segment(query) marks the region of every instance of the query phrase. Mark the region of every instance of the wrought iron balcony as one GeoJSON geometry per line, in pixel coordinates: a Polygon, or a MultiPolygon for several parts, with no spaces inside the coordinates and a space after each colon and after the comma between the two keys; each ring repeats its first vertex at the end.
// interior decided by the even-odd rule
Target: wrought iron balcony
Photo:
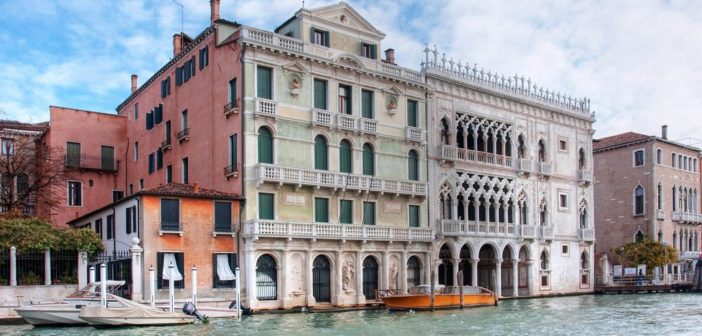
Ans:
{"type": "Polygon", "coordinates": [[[189,128],[186,128],[176,133],[176,137],[179,142],[189,140],[189,128]]]}
{"type": "Polygon", "coordinates": [[[235,164],[231,165],[230,165],[224,168],[224,174],[225,178],[235,177],[238,176],[238,166],[235,164]]]}
{"type": "Polygon", "coordinates": [[[420,128],[407,126],[406,129],[406,139],[407,141],[411,141],[422,142],[423,138],[423,130],[420,128]]]}
{"type": "Polygon", "coordinates": [[[689,212],[674,211],[673,213],[672,211],[672,220],[674,221],[686,223],[695,223],[697,224],[702,223],[702,214],[689,212]]]}
{"type": "Polygon", "coordinates": [[[73,155],[65,155],[65,167],[71,169],[76,169],[88,171],[107,172],[115,173],[118,171],[119,163],[121,161],[116,160],[103,158],[91,157],[84,155],[77,156],[73,155]]]}
{"type": "Polygon", "coordinates": [[[582,228],[580,229],[579,230],[579,239],[583,241],[593,242],[595,240],[595,236],[594,229],[590,228],[582,228]]]}
{"type": "Polygon", "coordinates": [[[235,100],[237,101],[226,103],[228,104],[224,105],[223,111],[225,118],[228,118],[230,115],[239,113],[239,107],[238,100],[235,100]]]}
{"type": "Polygon", "coordinates": [[[272,117],[277,117],[277,102],[267,99],[257,98],[255,104],[255,109],[254,114],[272,117]]]}
{"type": "Polygon", "coordinates": [[[171,143],[171,138],[169,137],[167,138],[161,142],[160,148],[163,152],[164,151],[168,150],[172,148],[171,143]]]}
{"type": "Polygon", "coordinates": [[[280,221],[272,220],[252,220],[244,223],[243,235],[255,239],[263,237],[293,239],[315,239],[338,240],[383,241],[413,241],[430,242],[434,239],[435,235],[433,230],[425,228],[392,227],[386,226],[339,224],[332,224],[297,222],[280,221]]]}
{"type": "Polygon", "coordinates": [[[310,169],[290,168],[267,164],[258,164],[256,167],[256,178],[258,184],[265,183],[273,183],[294,185],[299,187],[303,186],[322,187],[345,190],[354,190],[360,192],[364,191],[413,196],[426,197],[427,193],[427,183],[425,182],[381,178],[373,176],[361,175],[310,169]]]}
{"type": "Polygon", "coordinates": [[[162,222],[159,229],[159,235],[168,234],[177,234],[180,236],[184,235],[183,234],[183,224],[179,222],[180,223],[170,223],[162,222]]]}
{"type": "Polygon", "coordinates": [[[488,222],[484,221],[464,220],[455,220],[443,219],[441,222],[441,233],[445,236],[464,236],[468,237],[473,236],[487,236],[515,237],[515,225],[512,223],[488,222]]]}

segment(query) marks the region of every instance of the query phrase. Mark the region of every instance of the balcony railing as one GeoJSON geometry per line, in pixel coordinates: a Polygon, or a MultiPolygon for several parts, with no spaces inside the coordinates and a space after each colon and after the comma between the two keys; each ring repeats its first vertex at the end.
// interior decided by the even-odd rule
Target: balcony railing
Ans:
{"type": "Polygon", "coordinates": [[[189,128],[186,128],[176,133],[176,137],[179,142],[186,141],[184,140],[189,140],[189,128]]]}
{"type": "Polygon", "coordinates": [[[71,169],[76,169],[96,171],[105,172],[118,172],[119,162],[121,161],[115,160],[110,160],[102,158],[91,157],[83,155],[78,156],[67,155],[65,158],[65,167],[71,169]]]}
{"type": "Polygon", "coordinates": [[[338,114],[337,115],[337,126],[341,129],[343,129],[355,131],[356,129],[356,119],[351,115],[340,113],[338,114]]]}
{"type": "Polygon", "coordinates": [[[450,161],[455,161],[457,158],[457,148],[453,146],[447,145],[442,145],[441,148],[441,157],[443,160],[450,161]]]}
{"type": "Polygon", "coordinates": [[[256,175],[258,183],[268,182],[301,186],[325,187],[337,189],[345,189],[361,191],[366,191],[425,197],[427,194],[427,183],[423,182],[392,179],[381,178],[373,176],[359,175],[308,169],[291,168],[283,167],[267,164],[258,164],[256,167],[256,175]]]}
{"type": "Polygon", "coordinates": [[[536,228],[533,226],[521,225],[519,226],[520,230],[520,236],[525,239],[534,239],[536,236],[536,228]]]}
{"type": "Polygon", "coordinates": [[[587,170],[581,169],[579,170],[578,171],[578,179],[580,183],[591,183],[592,181],[592,172],[591,170],[587,170]]]}
{"type": "Polygon", "coordinates": [[[672,220],[675,221],[689,223],[702,223],[702,214],[697,213],[685,212],[675,211],[673,212],[672,213],[672,220]]]}
{"type": "Polygon", "coordinates": [[[226,166],[224,169],[224,174],[225,178],[234,177],[236,177],[238,174],[238,168],[236,164],[231,164],[233,165],[226,166]]]}
{"type": "Polygon", "coordinates": [[[161,142],[160,147],[161,150],[164,151],[171,149],[171,140],[169,136],[168,138],[167,138],[161,142]]]}
{"type": "Polygon", "coordinates": [[[407,128],[406,126],[406,140],[411,141],[422,142],[422,136],[423,132],[421,128],[413,127],[408,126],[407,128]]]}
{"type": "Polygon", "coordinates": [[[542,162],[538,162],[538,172],[540,175],[549,176],[552,174],[552,167],[550,163],[542,162]]]}
{"type": "Polygon", "coordinates": [[[455,148],[456,154],[456,160],[474,163],[478,163],[505,167],[512,168],[513,166],[511,157],[509,157],[497,154],[480,151],[461,148],[455,148]]]}
{"type": "Polygon", "coordinates": [[[554,228],[550,226],[541,226],[543,227],[539,227],[539,237],[545,240],[552,240],[554,237],[554,228]]]}
{"type": "Polygon", "coordinates": [[[237,101],[226,103],[228,104],[224,105],[223,111],[225,118],[228,118],[230,115],[239,113],[239,108],[238,99],[237,101]]]}
{"type": "Polygon", "coordinates": [[[159,229],[159,235],[168,234],[177,234],[181,236],[182,236],[183,232],[183,224],[179,222],[180,223],[168,223],[162,222],[159,229]]]}
{"type": "Polygon", "coordinates": [[[522,158],[523,159],[518,159],[518,169],[520,172],[527,173],[527,174],[532,172],[533,170],[533,163],[530,159],[526,159],[522,158]]]}
{"type": "Polygon", "coordinates": [[[511,223],[490,222],[469,220],[455,220],[443,219],[441,222],[441,233],[446,236],[482,236],[489,235],[493,236],[514,237],[515,235],[515,225],[511,223]]]}
{"type": "Polygon", "coordinates": [[[312,123],[315,125],[321,125],[331,127],[335,124],[334,123],[332,112],[325,110],[317,109],[313,109],[312,119],[312,123]]]}
{"type": "Polygon", "coordinates": [[[368,134],[373,134],[377,133],[377,120],[365,118],[361,118],[359,121],[359,129],[361,133],[368,134]]]}
{"type": "Polygon", "coordinates": [[[595,236],[594,229],[590,228],[582,228],[580,229],[579,230],[579,239],[583,241],[593,241],[595,240],[595,236]]]}
{"type": "Polygon", "coordinates": [[[367,240],[386,241],[418,241],[429,242],[433,240],[435,236],[433,230],[425,228],[407,228],[363,225],[310,223],[267,220],[252,220],[244,223],[243,234],[247,237],[252,237],[255,239],[262,237],[282,238],[291,239],[295,238],[302,239],[358,240],[367,241],[367,240]]]}
{"type": "Polygon", "coordinates": [[[274,117],[278,114],[276,108],[277,106],[277,102],[267,99],[257,98],[256,101],[255,114],[274,117]]]}
{"type": "Polygon", "coordinates": [[[656,211],[656,216],[657,220],[664,220],[665,216],[664,215],[664,210],[660,209],[656,211]]]}

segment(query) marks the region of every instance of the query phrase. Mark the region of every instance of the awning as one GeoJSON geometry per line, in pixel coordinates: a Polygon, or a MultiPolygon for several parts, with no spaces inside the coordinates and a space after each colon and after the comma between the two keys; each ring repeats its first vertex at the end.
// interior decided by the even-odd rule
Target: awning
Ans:
{"type": "Polygon", "coordinates": [[[164,253],[163,267],[162,274],[162,279],[166,280],[170,280],[169,271],[170,267],[168,266],[173,265],[172,272],[174,282],[175,281],[179,281],[183,280],[182,274],[180,273],[175,257],[174,253],[164,253]]]}
{"type": "Polygon", "coordinates": [[[228,255],[224,254],[218,254],[216,259],[217,263],[217,273],[219,280],[224,281],[228,281],[235,280],[235,275],[230,267],[228,259],[228,255]]]}

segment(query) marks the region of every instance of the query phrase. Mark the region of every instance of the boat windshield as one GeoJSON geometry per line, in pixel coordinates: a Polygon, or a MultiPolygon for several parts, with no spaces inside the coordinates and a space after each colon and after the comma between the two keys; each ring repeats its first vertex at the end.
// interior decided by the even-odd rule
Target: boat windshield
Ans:
{"type": "MultiPolygon", "coordinates": [[[[96,283],[91,283],[85,287],[74,292],[66,297],[68,299],[81,299],[100,298],[100,290],[101,282],[96,283]]],[[[107,286],[107,292],[112,293],[120,287],[125,284],[125,281],[106,280],[107,286]]]]}
{"type": "MultiPolygon", "coordinates": [[[[482,292],[481,291],[480,287],[476,286],[463,286],[463,293],[466,294],[479,294],[482,292]]],[[[448,286],[443,289],[442,294],[460,294],[460,286],[448,286]]]]}
{"type": "MultiPolygon", "coordinates": [[[[431,286],[429,285],[421,285],[419,286],[415,286],[410,288],[409,290],[409,294],[430,294],[431,292],[431,286]]],[[[435,288],[435,292],[440,294],[444,287],[443,285],[437,285],[435,288]]]]}

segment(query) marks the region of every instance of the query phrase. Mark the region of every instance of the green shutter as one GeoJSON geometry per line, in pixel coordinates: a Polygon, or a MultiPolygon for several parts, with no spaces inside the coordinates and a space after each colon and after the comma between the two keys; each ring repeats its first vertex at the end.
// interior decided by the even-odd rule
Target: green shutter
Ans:
{"type": "Polygon", "coordinates": [[[331,32],[327,31],[323,33],[324,37],[324,44],[326,47],[330,47],[330,33],[331,32]]]}
{"type": "Polygon", "coordinates": [[[374,175],[374,153],[372,148],[369,144],[365,144],[363,147],[363,174],[366,175],[374,175]]]}
{"type": "Polygon", "coordinates": [[[315,222],[322,223],[329,223],[329,212],[328,210],[329,200],[325,198],[315,198],[315,222]]]}
{"type": "Polygon", "coordinates": [[[420,207],[415,205],[410,205],[409,208],[409,226],[412,227],[419,227],[419,221],[420,207]]]}
{"type": "Polygon", "coordinates": [[[350,143],[346,140],[342,140],[340,146],[340,172],[347,173],[352,173],[352,149],[350,143]]]}
{"type": "Polygon", "coordinates": [[[267,99],[272,99],[272,69],[258,66],[257,71],[257,97],[267,99]]]}
{"type": "Polygon", "coordinates": [[[110,171],[115,170],[114,149],[114,147],[110,146],[101,146],[101,169],[110,171]]]}
{"type": "Polygon", "coordinates": [[[375,44],[371,44],[370,46],[371,52],[371,58],[373,59],[377,59],[377,46],[375,44]]]}
{"type": "Polygon", "coordinates": [[[230,80],[229,83],[230,97],[229,101],[233,107],[236,102],[237,98],[237,87],[236,83],[237,81],[235,77],[234,79],[230,80]]]}
{"type": "Polygon", "coordinates": [[[232,223],[231,208],[231,202],[215,202],[215,232],[231,232],[232,223]]]}
{"type": "Polygon", "coordinates": [[[310,30],[310,43],[313,44],[315,43],[315,33],[316,29],[313,27],[311,27],[310,30]]]}
{"type": "Polygon", "coordinates": [[[418,161],[418,157],[417,153],[413,150],[409,152],[408,159],[408,174],[409,180],[413,180],[415,181],[419,180],[418,161]]]}
{"type": "Polygon", "coordinates": [[[366,90],[362,90],[362,117],[365,118],[372,119],[373,117],[373,92],[371,91],[366,90]]]}
{"type": "Polygon", "coordinates": [[[315,169],[322,170],[328,170],[328,162],[327,143],[323,136],[319,135],[315,139],[314,151],[315,163],[315,169]]]}
{"type": "Polygon", "coordinates": [[[340,217],[339,222],[342,224],[352,224],[353,222],[353,210],[352,206],[353,202],[350,200],[341,200],[340,203],[340,217]]]}
{"type": "Polygon", "coordinates": [[[363,205],[364,210],[363,215],[363,224],[368,225],[375,225],[375,203],[371,202],[364,202],[364,207],[363,205]]]}
{"type": "Polygon", "coordinates": [[[417,124],[417,101],[409,100],[407,102],[407,122],[408,126],[413,127],[418,127],[417,124]]]}
{"type": "Polygon", "coordinates": [[[271,220],[274,219],[274,194],[264,193],[259,193],[259,219],[267,219],[271,220]]]}
{"type": "Polygon", "coordinates": [[[66,149],[66,165],[70,167],[80,167],[81,155],[80,143],[67,142],[66,149]]]}
{"type": "Polygon", "coordinates": [[[327,82],[323,80],[315,79],[314,82],[314,107],[318,109],[327,110],[327,82]]]}
{"type": "Polygon", "coordinates": [[[235,168],[237,163],[237,134],[235,134],[230,136],[229,141],[230,152],[229,155],[229,165],[233,168],[235,168]]]}
{"type": "Polygon", "coordinates": [[[258,155],[260,163],[273,163],[273,141],[272,136],[270,132],[267,128],[263,127],[259,129],[258,142],[258,155]]]}

